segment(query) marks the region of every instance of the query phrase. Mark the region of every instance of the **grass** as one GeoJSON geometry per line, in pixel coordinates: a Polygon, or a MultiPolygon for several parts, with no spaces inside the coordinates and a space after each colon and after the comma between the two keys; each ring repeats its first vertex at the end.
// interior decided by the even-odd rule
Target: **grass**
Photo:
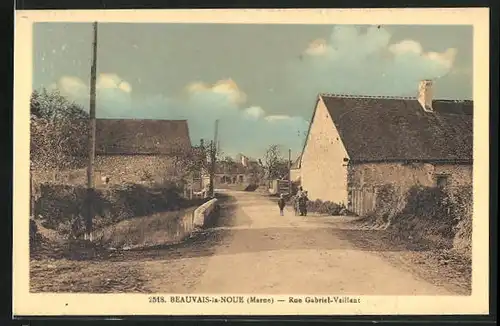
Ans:
{"type": "Polygon", "coordinates": [[[182,240],[186,236],[193,230],[192,219],[192,215],[196,207],[173,212],[158,213],[151,216],[142,217],[118,222],[117,224],[106,227],[99,231],[99,237],[105,245],[115,248],[132,248],[153,246],[182,240]]]}

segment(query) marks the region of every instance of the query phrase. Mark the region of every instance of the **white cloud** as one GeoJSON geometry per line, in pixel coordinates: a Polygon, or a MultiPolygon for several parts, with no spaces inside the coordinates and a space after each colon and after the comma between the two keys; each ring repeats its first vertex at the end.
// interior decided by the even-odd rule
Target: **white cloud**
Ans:
{"type": "Polygon", "coordinates": [[[119,89],[127,93],[129,93],[133,90],[132,89],[129,83],[124,81],[122,81],[118,86],[119,89]]]}
{"type": "Polygon", "coordinates": [[[457,50],[454,48],[450,48],[445,51],[441,53],[435,52],[430,52],[423,54],[429,59],[439,63],[448,69],[452,69],[457,54],[457,50]]]}
{"type": "Polygon", "coordinates": [[[274,122],[278,121],[287,120],[291,118],[290,116],[286,115],[268,115],[270,116],[266,116],[265,119],[270,122],[274,122]]]}
{"type": "MultiPolygon", "coordinates": [[[[108,113],[122,115],[129,114],[132,106],[130,94],[132,89],[129,83],[123,80],[117,74],[100,74],[97,79],[96,83],[97,93],[97,105],[99,114],[103,113],[108,115],[108,113]]],[[[72,76],[63,76],[56,82],[49,85],[48,89],[58,89],[62,95],[87,109],[88,109],[90,93],[88,84],[87,84],[79,78],[72,76]]]]}
{"type": "MultiPolygon", "coordinates": [[[[223,151],[228,154],[242,152],[248,155],[255,155],[263,152],[269,144],[278,144],[296,151],[300,150],[303,137],[299,136],[307,129],[308,123],[302,118],[283,115],[266,115],[266,111],[262,107],[254,105],[243,106],[246,96],[233,80],[222,80],[210,86],[204,83],[192,83],[186,86],[188,97],[168,98],[160,95],[154,96],[135,97],[133,102],[128,91],[127,83],[114,74],[107,74],[99,76],[97,100],[97,117],[121,118],[174,119],[188,119],[190,134],[193,143],[197,143],[200,138],[211,139],[213,136],[215,119],[219,119],[219,137],[223,151]]],[[[80,79],[73,77],[65,77],[58,81],[58,89],[64,84],[66,90],[70,91],[71,98],[84,106],[88,108],[88,88],[80,79]]]]}
{"type": "Polygon", "coordinates": [[[256,106],[251,106],[253,107],[246,108],[244,111],[244,115],[250,118],[254,119],[258,119],[264,116],[265,115],[265,111],[260,107],[256,106]]]}
{"type": "Polygon", "coordinates": [[[132,89],[129,83],[121,79],[117,74],[113,74],[103,73],[104,74],[100,74],[97,80],[96,85],[98,89],[119,89],[127,93],[131,93],[132,89]]]}
{"type": "Polygon", "coordinates": [[[438,79],[450,73],[453,69],[458,50],[451,47],[443,52],[432,51],[432,49],[424,49],[421,43],[416,40],[408,39],[391,43],[391,33],[382,27],[370,27],[366,29],[353,26],[342,25],[333,28],[331,36],[327,39],[316,39],[305,49],[300,61],[289,62],[287,81],[294,89],[287,89],[287,94],[275,94],[287,102],[281,105],[300,107],[310,106],[320,92],[359,95],[374,95],[415,96],[418,89],[418,82],[423,79],[438,79]]]}
{"type": "Polygon", "coordinates": [[[405,40],[398,43],[392,45],[388,48],[394,55],[402,55],[410,53],[421,56],[426,59],[433,61],[439,64],[448,69],[451,69],[454,63],[458,51],[454,48],[450,48],[445,51],[441,53],[437,52],[424,52],[422,47],[420,43],[416,41],[412,40],[405,40]]]}
{"type": "Polygon", "coordinates": [[[388,50],[397,55],[400,54],[408,53],[409,52],[414,53],[420,55],[423,51],[422,47],[420,43],[413,40],[404,40],[400,42],[389,46],[388,50]]]}
{"type": "Polygon", "coordinates": [[[237,84],[231,79],[225,79],[218,81],[212,85],[200,82],[194,82],[188,85],[186,88],[190,94],[194,94],[199,93],[203,94],[210,93],[223,96],[227,98],[231,103],[237,105],[242,104],[246,102],[246,94],[240,90],[237,84]]]}
{"type": "MultiPolygon", "coordinates": [[[[56,82],[51,84],[49,88],[53,89],[57,88],[62,94],[72,98],[74,100],[89,96],[89,86],[83,81],[80,78],[72,76],[63,76],[56,82]]],[[[127,82],[123,80],[116,74],[100,74],[97,79],[96,84],[97,91],[110,90],[118,90],[125,93],[130,93],[132,89],[131,85],[127,82]]]]}
{"type": "Polygon", "coordinates": [[[78,97],[85,96],[86,92],[88,88],[82,80],[76,77],[70,76],[63,76],[52,86],[56,86],[62,94],[73,97],[78,97]]]}

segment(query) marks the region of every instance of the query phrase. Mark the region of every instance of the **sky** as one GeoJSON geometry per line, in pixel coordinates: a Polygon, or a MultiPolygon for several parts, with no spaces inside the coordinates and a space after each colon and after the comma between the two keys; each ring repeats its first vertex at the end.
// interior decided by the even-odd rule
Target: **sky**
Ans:
{"type": "MultiPolygon", "coordinates": [[[[255,158],[261,157],[270,144],[279,144],[285,152],[290,148],[295,157],[301,151],[318,93],[364,95],[416,96],[419,79],[435,79],[435,97],[445,99],[472,99],[472,26],[390,25],[382,26],[325,25],[194,24],[144,23],[99,23],[97,66],[97,118],[187,119],[192,143],[197,144],[201,138],[213,139],[215,119],[219,119],[219,138],[221,149],[227,156],[242,153],[255,158]]],[[[64,95],[88,110],[92,36],[92,25],[88,23],[35,23],[33,34],[33,89],[57,89],[64,95]]]]}

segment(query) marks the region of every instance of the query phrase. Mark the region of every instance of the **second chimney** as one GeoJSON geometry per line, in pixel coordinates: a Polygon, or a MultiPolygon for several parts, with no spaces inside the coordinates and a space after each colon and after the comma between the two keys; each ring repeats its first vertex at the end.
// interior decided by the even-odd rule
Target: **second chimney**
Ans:
{"type": "Polygon", "coordinates": [[[419,82],[419,87],[418,100],[424,111],[429,112],[433,112],[432,104],[433,100],[433,81],[431,80],[423,80],[419,82]]]}

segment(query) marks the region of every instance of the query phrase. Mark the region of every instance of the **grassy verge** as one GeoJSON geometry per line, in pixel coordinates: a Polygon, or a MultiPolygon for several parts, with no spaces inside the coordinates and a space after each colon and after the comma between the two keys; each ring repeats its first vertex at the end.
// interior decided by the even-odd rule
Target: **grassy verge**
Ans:
{"type": "Polygon", "coordinates": [[[366,243],[357,244],[367,247],[386,246],[403,246],[407,249],[396,256],[384,255],[393,260],[397,257],[397,262],[414,271],[423,278],[437,284],[441,284],[451,287],[454,291],[464,295],[470,294],[471,288],[472,265],[471,246],[472,224],[472,189],[468,187],[462,187],[446,192],[436,188],[414,187],[406,193],[401,193],[392,187],[388,186],[382,188],[377,195],[377,203],[375,213],[352,222],[350,226],[362,229],[385,229],[384,236],[377,239],[365,239],[366,243]]]}
{"type": "MultiPolygon", "coordinates": [[[[146,293],[152,291],[148,287],[150,280],[146,262],[152,260],[168,260],[174,251],[176,256],[180,255],[178,246],[182,246],[186,250],[196,250],[196,243],[192,243],[196,237],[191,237],[190,228],[183,224],[183,219],[191,216],[197,205],[178,212],[167,212],[121,221],[112,226],[107,226],[102,229],[106,235],[97,242],[91,243],[80,240],[70,240],[63,237],[57,232],[46,228],[37,221],[32,222],[37,224],[36,241],[32,244],[30,264],[30,292],[37,292],[136,293],[146,293]],[[116,246],[118,250],[110,250],[109,246],[116,246]],[[124,250],[127,246],[134,250],[124,250]]],[[[213,223],[218,223],[218,209],[213,217],[213,223]]],[[[225,200],[224,196],[219,196],[221,200],[225,200]]],[[[178,272],[180,278],[183,271],[178,272]]]]}

